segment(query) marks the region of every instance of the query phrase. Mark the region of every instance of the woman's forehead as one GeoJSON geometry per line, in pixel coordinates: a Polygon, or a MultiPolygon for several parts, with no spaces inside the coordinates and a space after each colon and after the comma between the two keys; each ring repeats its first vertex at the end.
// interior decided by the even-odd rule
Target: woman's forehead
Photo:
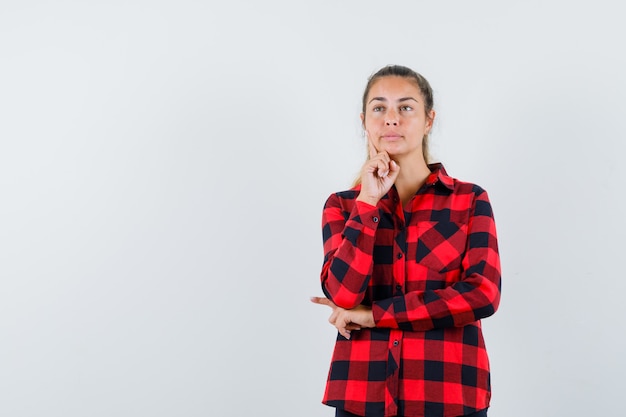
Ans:
{"type": "Polygon", "coordinates": [[[404,77],[392,76],[385,76],[387,77],[382,77],[373,83],[370,89],[367,100],[369,102],[373,99],[393,99],[411,97],[417,100],[421,98],[421,92],[419,88],[413,80],[404,77]]]}

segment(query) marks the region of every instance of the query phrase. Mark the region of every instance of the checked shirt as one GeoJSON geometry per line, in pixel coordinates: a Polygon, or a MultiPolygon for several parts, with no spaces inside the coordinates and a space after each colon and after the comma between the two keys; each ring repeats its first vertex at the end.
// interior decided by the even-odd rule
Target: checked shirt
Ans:
{"type": "Polygon", "coordinates": [[[331,195],[326,202],[323,212],[324,261],[321,276],[322,288],[327,297],[340,307],[350,309],[361,304],[371,306],[376,327],[352,332],[350,341],[337,335],[323,403],[361,416],[430,416],[453,417],[469,414],[488,407],[491,394],[489,364],[479,320],[495,313],[500,301],[500,264],[494,219],[487,193],[479,186],[450,178],[441,164],[433,164],[425,184],[403,208],[395,186],[374,206],[356,200],[361,186],[331,195]]]}

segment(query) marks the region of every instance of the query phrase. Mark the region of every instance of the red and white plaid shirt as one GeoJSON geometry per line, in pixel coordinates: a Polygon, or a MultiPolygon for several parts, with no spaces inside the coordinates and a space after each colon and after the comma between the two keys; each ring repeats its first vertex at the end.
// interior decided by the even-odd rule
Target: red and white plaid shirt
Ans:
{"type": "Polygon", "coordinates": [[[431,416],[454,417],[469,414],[488,407],[491,394],[489,364],[479,320],[492,315],[498,307],[500,298],[500,266],[495,225],[487,193],[479,186],[450,178],[441,164],[433,164],[425,184],[403,209],[395,186],[374,206],[356,200],[360,187],[331,195],[326,202],[323,213],[324,262],[321,275],[322,288],[327,297],[340,307],[350,309],[360,304],[372,306],[376,328],[352,332],[350,341],[338,335],[332,359],[323,403],[361,416],[431,416]]]}

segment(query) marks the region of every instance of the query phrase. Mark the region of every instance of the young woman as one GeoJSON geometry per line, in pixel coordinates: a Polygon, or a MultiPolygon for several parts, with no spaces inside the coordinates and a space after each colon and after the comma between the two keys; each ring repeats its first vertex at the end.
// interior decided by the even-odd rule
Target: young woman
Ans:
{"type": "Polygon", "coordinates": [[[333,308],[329,321],[338,331],[323,403],[336,408],[336,416],[369,416],[486,417],[491,394],[489,364],[481,329],[481,319],[492,315],[498,307],[500,298],[500,265],[494,220],[487,193],[479,186],[449,177],[441,163],[428,164],[427,139],[435,118],[432,90],[425,78],[405,66],[387,66],[369,78],[364,94],[361,121],[368,140],[369,156],[353,189],[330,195],[323,209],[324,262],[321,274],[322,289],[327,297],[313,297],[311,301],[333,308]]]}

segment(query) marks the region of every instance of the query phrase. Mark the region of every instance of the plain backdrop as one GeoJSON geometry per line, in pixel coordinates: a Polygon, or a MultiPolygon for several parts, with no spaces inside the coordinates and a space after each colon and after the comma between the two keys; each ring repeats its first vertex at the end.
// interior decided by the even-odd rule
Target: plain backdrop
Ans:
{"type": "Polygon", "coordinates": [[[333,410],[320,404],[336,331],[326,322],[329,311],[308,301],[310,295],[322,295],[318,280],[322,262],[321,209],[329,194],[349,187],[366,154],[359,123],[360,97],[368,76],[386,64],[404,64],[425,75],[434,87],[437,117],[431,140],[434,155],[454,177],[480,184],[489,192],[497,222],[503,271],[503,293],[500,311],[483,322],[492,366],[493,399],[490,417],[618,415],[623,408],[626,341],[624,329],[624,205],[626,133],[625,28],[617,1],[308,1],[1,1],[0,8],[0,415],[4,417],[215,416],[333,416],[333,410]]]}

